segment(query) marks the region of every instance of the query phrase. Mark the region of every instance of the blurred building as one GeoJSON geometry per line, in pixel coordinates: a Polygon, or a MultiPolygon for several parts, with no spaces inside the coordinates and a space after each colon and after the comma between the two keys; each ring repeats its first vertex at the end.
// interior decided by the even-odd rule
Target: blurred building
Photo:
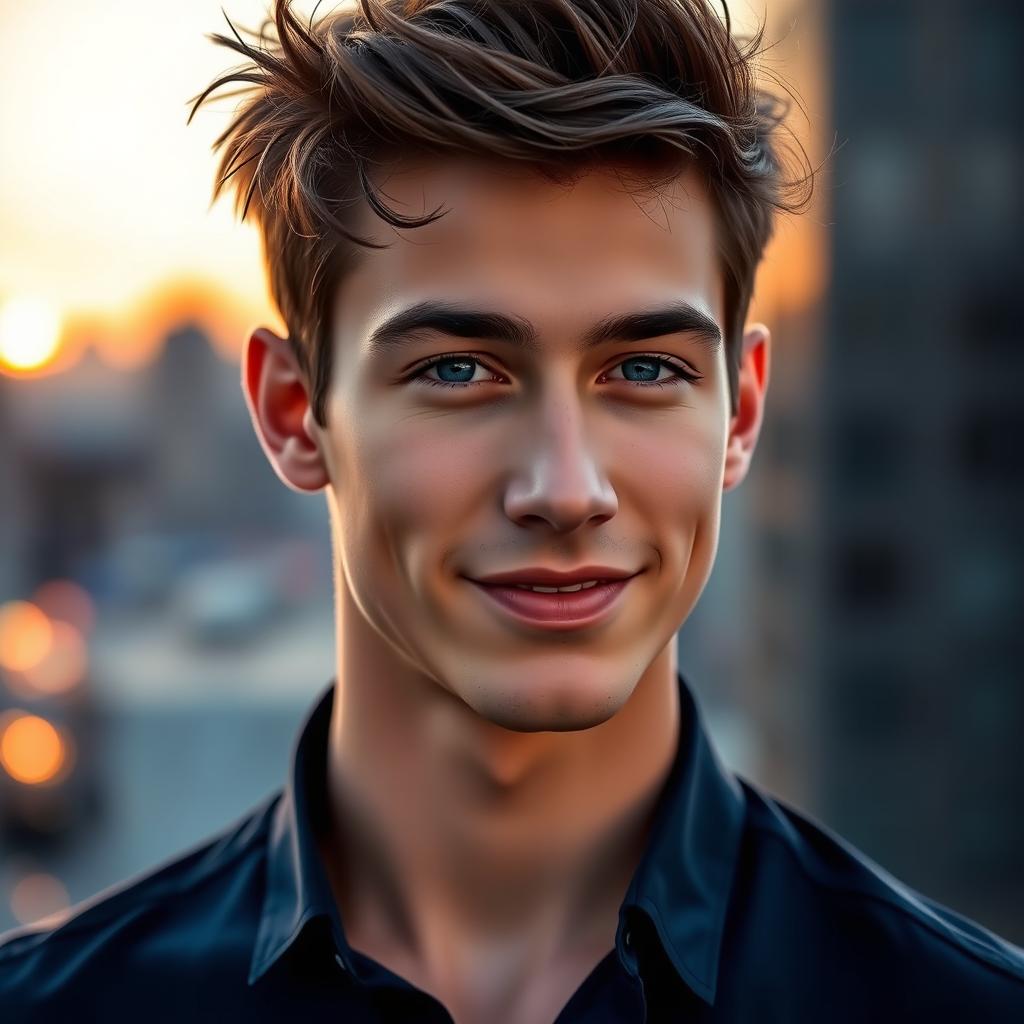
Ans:
{"type": "Polygon", "coordinates": [[[811,135],[802,137],[814,167],[824,159],[814,206],[790,235],[785,216],[758,282],[753,314],[772,328],[774,357],[762,436],[749,479],[724,502],[718,561],[704,597],[680,634],[681,664],[694,667],[703,702],[722,723],[726,757],[734,767],[840,833],[909,884],[1018,942],[1024,941],[1024,772],[1016,744],[1024,722],[1022,659],[1024,472],[1023,347],[1013,308],[1024,284],[1024,262],[1014,250],[1021,228],[1020,48],[1024,38],[1024,8],[1007,0],[831,0],[768,4],[770,60],[806,103],[811,135]],[[788,297],[807,276],[827,278],[828,288],[788,297]],[[822,252],[801,242],[822,231],[822,252]]]}
{"type": "Polygon", "coordinates": [[[235,540],[270,530],[273,534],[320,525],[326,513],[318,501],[304,501],[284,487],[270,468],[247,417],[239,381],[239,366],[219,357],[200,328],[187,323],[169,334],[155,358],[137,370],[111,368],[90,347],[70,371],[31,379],[0,379],[0,424],[6,422],[15,444],[1,446],[0,481],[10,476],[12,501],[4,503],[11,522],[11,535],[21,535],[16,559],[29,581],[77,572],[80,564],[123,540],[157,535],[198,534],[235,540]]]}
{"type": "Polygon", "coordinates": [[[1024,775],[1018,745],[1024,717],[1024,689],[1021,684],[1024,577],[1020,524],[1024,515],[1024,406],[1020,398],[1024,354],[1014,310],[1024,287],[1024,262],[1017,251],[1021,222],[1020,48],[1024,38],[1024,7],[1008,0],[946,0],[940,4],[896,0],[832,0],[830,34],[834,126],[841,145],[833,165],[832,283],[817,400],[822,446],[819,474],[821,537],[815,628],[819,722],[812,740],[817,805],[825,820],[911,884],[1018,941],[1024,940],[1024,775]]]}
{"type": "Polygon", "coordinates": [[[245,410],[238,362],[228,362],[217,354],[200,328],[187,324],[170,334],[156,359],[143,369],[144,381],[140,388],[145,411],[144,419],[152,440],[151,479],[153,492],[146,496],[145,508],[154,510],[158,529],[206,529],[236,535],[269,529],[276,532],[283,522],[301,523],[308,511],[309,523],[321,521],[326,512],[318,501],[299,501],[277,478],[262,451],[245,410]]]}

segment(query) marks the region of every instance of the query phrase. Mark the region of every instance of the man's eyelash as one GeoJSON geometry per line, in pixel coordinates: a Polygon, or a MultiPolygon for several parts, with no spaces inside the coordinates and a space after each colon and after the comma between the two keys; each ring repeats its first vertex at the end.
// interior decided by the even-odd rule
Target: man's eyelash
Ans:
{"type": "MultiPolygon", "coordinates": [[[[677,387],[681,379],[693,384],[703,378],[666,357],[642,353],[631,355],[613,366],[612,369],[632,360],[648,360],[668,368],[674,374],[673,378],[663,381],[623,381],[638,387],[677,387]]],[[[456,389],[469,387],[491,382],[484,381],[446,382],[423,376],[429,368],[444,362],[461,360],[476,363],[494,373],[483,360],[473,355],[456,353],[436,357],[422,365],[406,379],[429,385],[456,389]]]]}

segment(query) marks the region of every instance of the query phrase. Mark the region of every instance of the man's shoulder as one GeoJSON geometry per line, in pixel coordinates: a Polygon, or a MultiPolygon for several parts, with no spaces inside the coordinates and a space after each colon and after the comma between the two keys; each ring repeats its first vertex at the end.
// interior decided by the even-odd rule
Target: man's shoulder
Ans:
{"type": "Polygon", "coordinates": [[[881,989],[898,984],[896,999],[906,998],[908,1012],[926,1003],[990,1008],[993,1020],[1011,1019],[1011,1009],[1024,1020],[1024,950],[972,920],[903,883],[858,848],[817,820],[741,780],[747,799],[750,834],[745,861],[749,907],[760,920],[787,918],[793,931],[802,930],[801,945],[820,959],[822,970],[833,975],[838,986],[848,979],[870,989],[873,979],[881,989]]]}
{"type": "Polygon", "coordinates": [[[123,992],[125,984],[180,986],[185,960],[197,962],[211,953],[210,943],[217,940],[240,914],[253,913],[255,908],[244,905],[253,892],[262,892],[266,828],[280,792],[274,793],[220,831],[147,870],[107,888],[52,919],[0,933],[0,1006],[27,1014],[30,1007],[69,1007],[84,998],[91,1004],[100,987],[110,982],[123,992]]]}

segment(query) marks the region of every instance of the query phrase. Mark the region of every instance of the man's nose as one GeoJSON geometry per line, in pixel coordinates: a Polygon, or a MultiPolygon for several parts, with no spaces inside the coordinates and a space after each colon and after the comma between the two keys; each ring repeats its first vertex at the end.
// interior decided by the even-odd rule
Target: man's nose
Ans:
{"type": "Polygon", "coordinates": [[[586,413],[574,389],[570,397],[565,388],[562,394],[551,396],[528,429],[511,438],[511,471],[504,499],[505,514],[522,527],[544,522],[559,532],[569,532],[593,520],[601,522],[611,518],[617,511],[617,499],[586,413]]]}

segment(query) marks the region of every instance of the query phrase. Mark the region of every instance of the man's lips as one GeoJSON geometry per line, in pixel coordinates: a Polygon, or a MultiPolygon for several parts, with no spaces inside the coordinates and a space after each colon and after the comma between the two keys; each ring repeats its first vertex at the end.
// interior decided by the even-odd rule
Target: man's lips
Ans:
{"type": "Polygon", "coordinates": [[[471,578],[476,582],[488,585],[504,585],[519,584],[558,587],[587,582],[605,582],[628,578],[643,570],[632,570],[596,564],[588,564],[572,569],[558,570],[542,566],[526,566],[518,569],[471,578]]]}
{"type": "Polygon", "coordinates": [[[521,621],[551,629],[579,628],[596,622],[615,605],[634,577],[599,583],[593,587],[570,592],[543,593],[520,588],[514,585],[489,584],[471,580],[489,599],[521,621]]]}

